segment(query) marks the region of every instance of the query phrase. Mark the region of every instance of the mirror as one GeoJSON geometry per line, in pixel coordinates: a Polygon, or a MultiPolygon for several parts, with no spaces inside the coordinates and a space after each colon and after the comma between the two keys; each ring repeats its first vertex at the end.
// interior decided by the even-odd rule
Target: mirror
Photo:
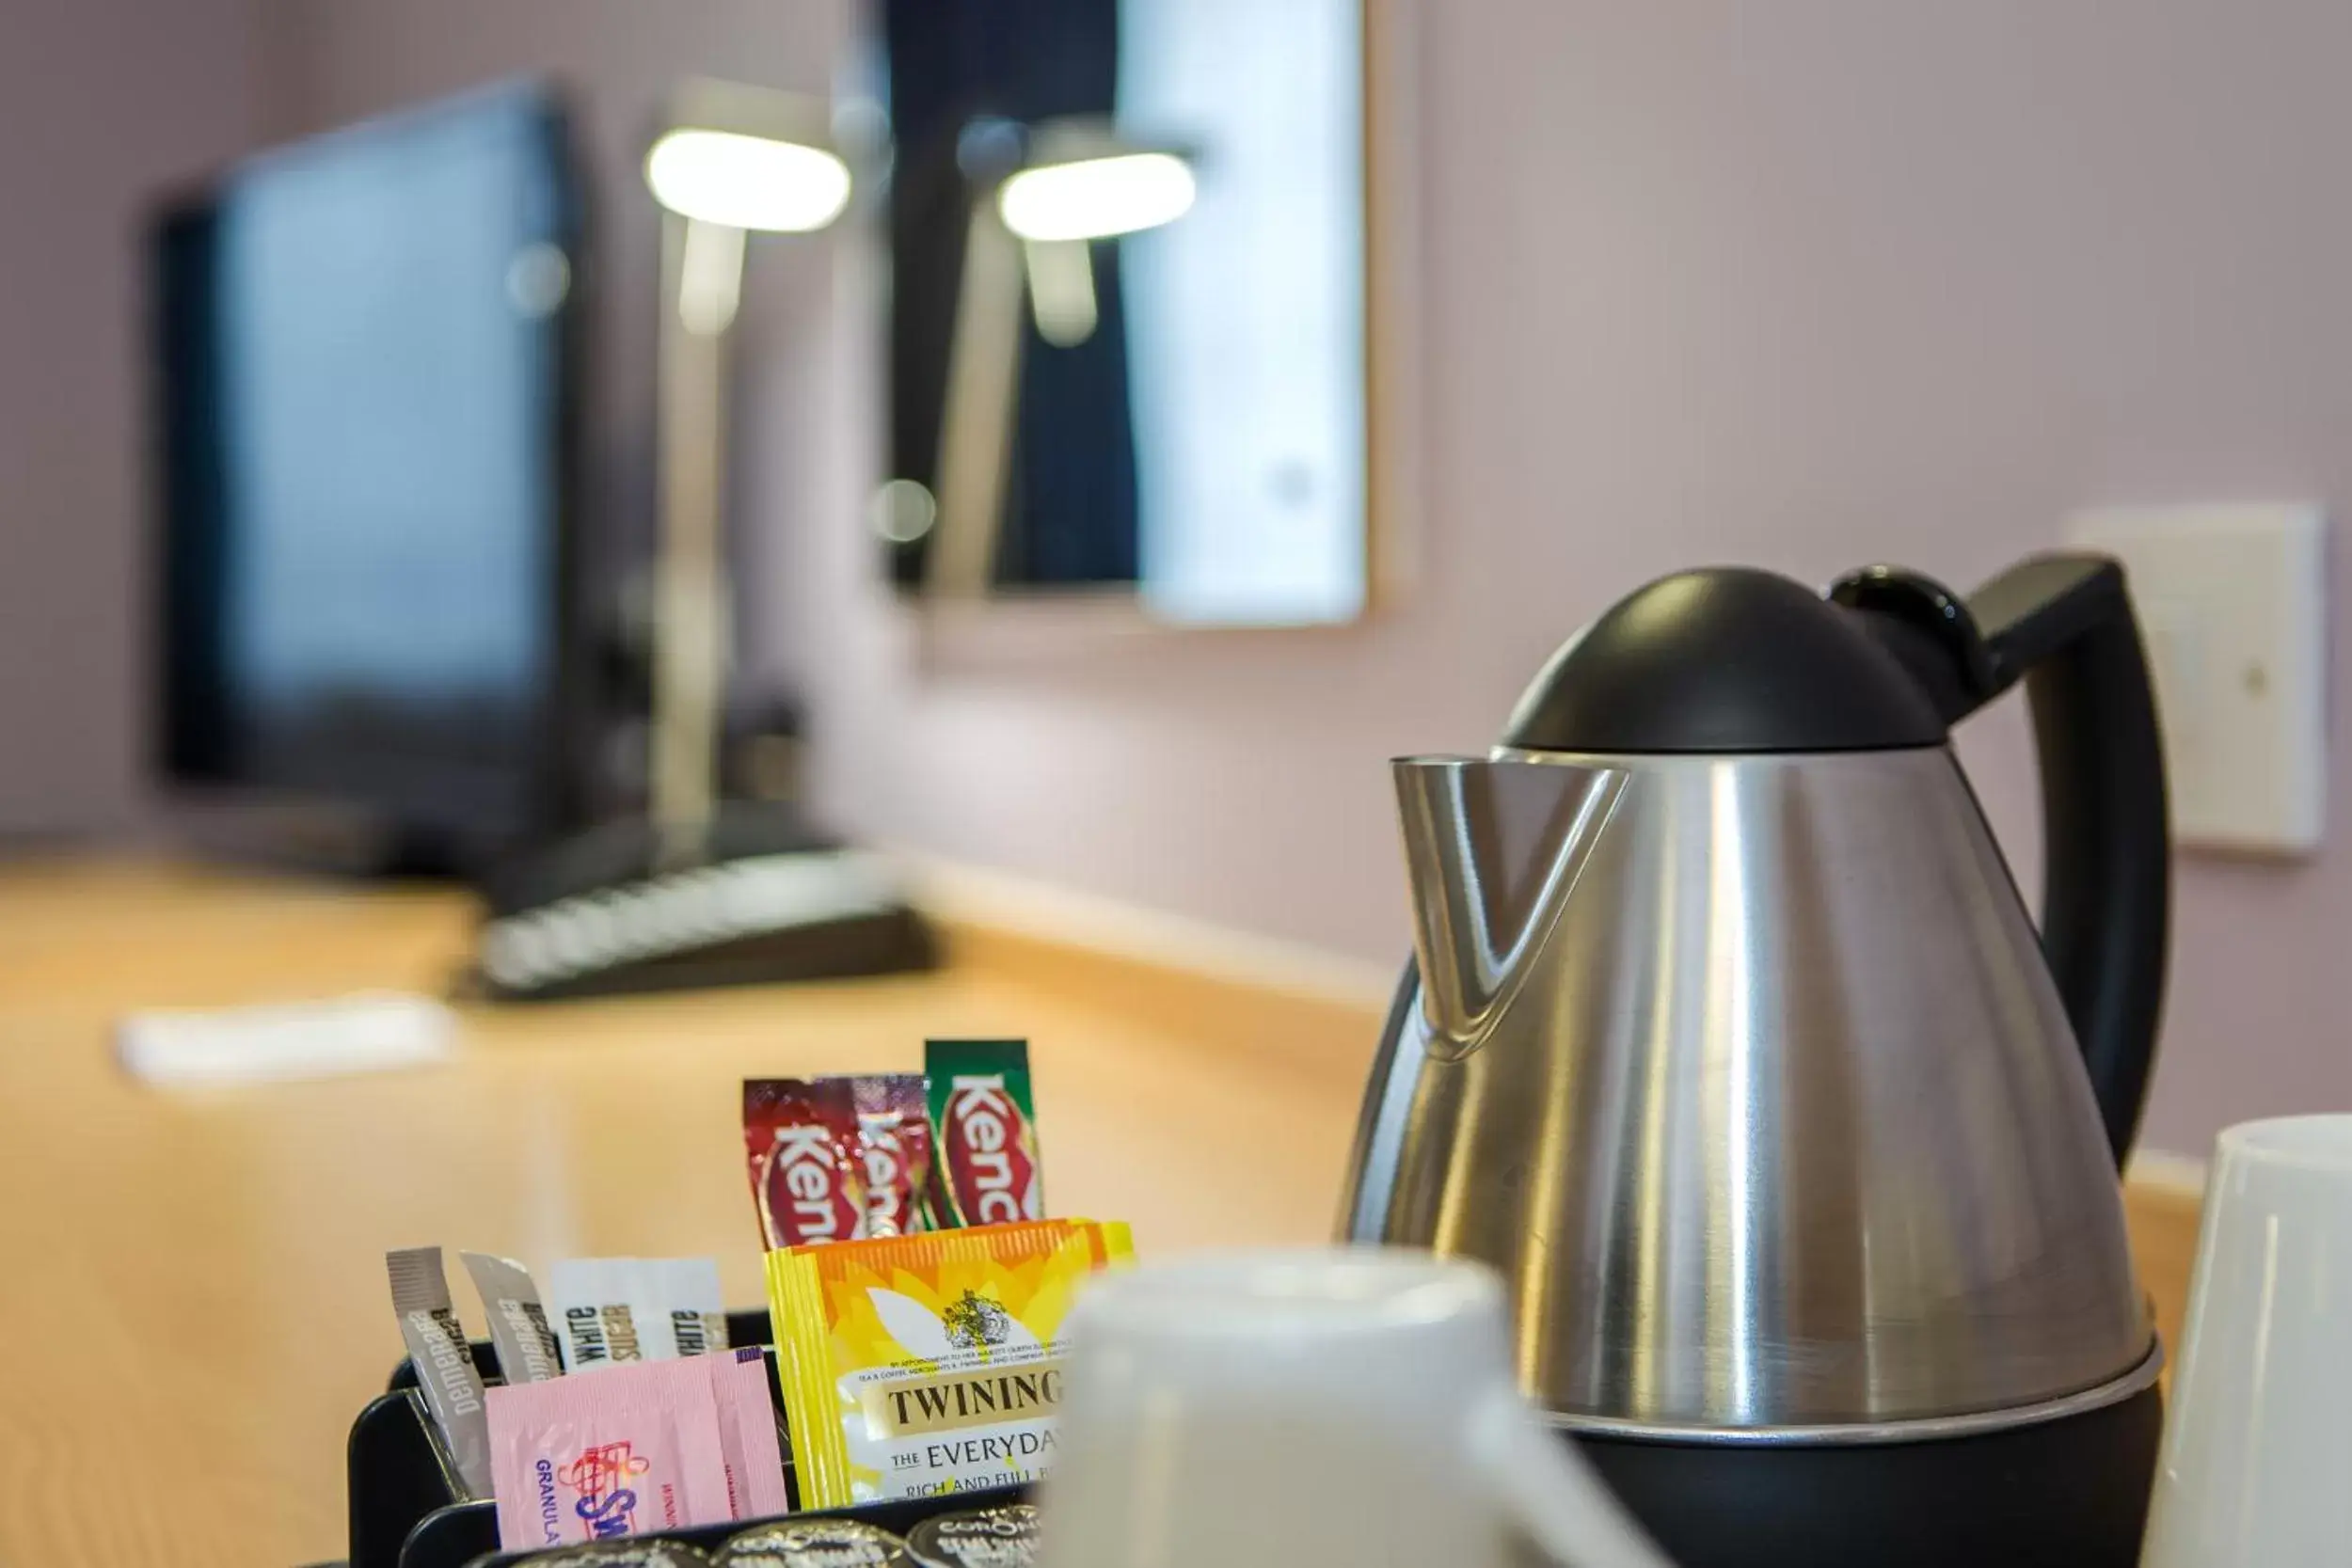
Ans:
{"type": "Polygon", "coordinates": [[[1363,24],[1359,0],[880,0],[882,74],[893,150],[887,209],[890,290],[888,478],[872,503],[895,582],[913,594],[964,598],[1037,590],[1132,590],[1155,618],[1205,625],[1306,626],[1354,619],[1367,600],[1363,24]]]}

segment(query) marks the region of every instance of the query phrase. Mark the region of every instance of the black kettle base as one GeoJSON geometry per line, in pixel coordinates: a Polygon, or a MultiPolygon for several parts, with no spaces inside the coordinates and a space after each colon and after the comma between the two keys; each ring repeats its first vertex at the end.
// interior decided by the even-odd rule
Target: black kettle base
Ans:
{"type": "Polygon", "coordinates": [[[1580,1449],[1678,1568],[2136,1568],[2163,1428],[2161,1391],[2152,1386],[2119,1402],[2055,1420],[1935,1441],[1847,1445],[1742,1445],[1659,1441],[1575,1433],[1580,1449]]]}

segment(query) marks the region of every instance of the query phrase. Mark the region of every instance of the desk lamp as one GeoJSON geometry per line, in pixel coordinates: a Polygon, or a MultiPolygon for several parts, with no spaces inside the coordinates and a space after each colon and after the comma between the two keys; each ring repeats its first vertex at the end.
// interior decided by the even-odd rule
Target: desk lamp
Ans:
{"type": "Polygon", "coordinates": [[[729,641],[723,595],[723,502],[727,431],[727,351],[738,311],[749,233],[806,233],[823,230],[845,210],[852,187],[849,167],[827,145],[824,106],[809,99],[724,83],[696,81],[679,90],[670,126],[654,142],[644,165],[647,186],[663,210],[663,293],[659,349],[660,551],[657,567],[650,795],[662,864],[682,869],[706,858],[716,804],[715,775],[729,641]]]}
{"type": "Polygon", "coordinates": [[[930,942],[881,859],[815,834],[789,807],[719,800],[718,750],[728,665],[723,537],[729,350],[751,233],[814,233],[846,211],[853,184],[849,166],[830,146],[826,105],[813,99],[730,83],[696,81],[681,87],[644,164],[647,188],[663,210],[662,299],[659,341],[660,538],[656,572],[648,815],[595,830],[488,889],[494,912],[482,936],[481,974],[494,995],[536,997],[880,972],[929,963],[930,942]]]}

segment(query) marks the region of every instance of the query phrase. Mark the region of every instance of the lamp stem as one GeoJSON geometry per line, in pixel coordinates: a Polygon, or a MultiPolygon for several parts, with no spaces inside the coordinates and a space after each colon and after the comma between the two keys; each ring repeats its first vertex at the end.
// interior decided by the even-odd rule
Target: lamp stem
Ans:
{"type": "Polygon", "coordinates": [[[659,340],[658,454],[660,503],[657,571],[650,793],[663,866],[674,870],[703,863],[715,809],[718,737],[727,673],[727,610],[723,593],[723,516],[726,427],[726,349],[739,297],[746,241],[742,230],[664,214],[663,293],[659,340]]]}
{"type": "Polygon", "coordinates": [[[993,201],[976,201],[970,216],[949,356],[937,467],[938,525],[926,579],[929,591],[943,597],[973,599],[986,595],[993,582],[1003,530],[1006,491],[1024,349],[1023,246],[999,220],[993,201]]]}

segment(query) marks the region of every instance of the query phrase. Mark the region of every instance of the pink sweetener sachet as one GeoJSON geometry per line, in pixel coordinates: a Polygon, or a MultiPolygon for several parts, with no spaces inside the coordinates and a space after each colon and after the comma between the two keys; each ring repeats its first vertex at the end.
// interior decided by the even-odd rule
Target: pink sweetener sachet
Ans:
{"type": "Polygon", "coordinates": [[[745,1519],[785,1513],[790,1507],[784,1477],[774,1402],[763,1354],[757,1349],[742,1348],[692,1358],[707,1369],[716,1399],[734,1519],[745,1519]]]}
{"type": "Polygon", "coordinates": [[[489,1389],[485,1401],[501,1545],[507,1550],[528,1550],[734,1519],[716,1382],[708,1364],[733,1360],[722,1356],[644,1362],[612,1368],[591,1377],[567,1377],[489,1389]]]}

